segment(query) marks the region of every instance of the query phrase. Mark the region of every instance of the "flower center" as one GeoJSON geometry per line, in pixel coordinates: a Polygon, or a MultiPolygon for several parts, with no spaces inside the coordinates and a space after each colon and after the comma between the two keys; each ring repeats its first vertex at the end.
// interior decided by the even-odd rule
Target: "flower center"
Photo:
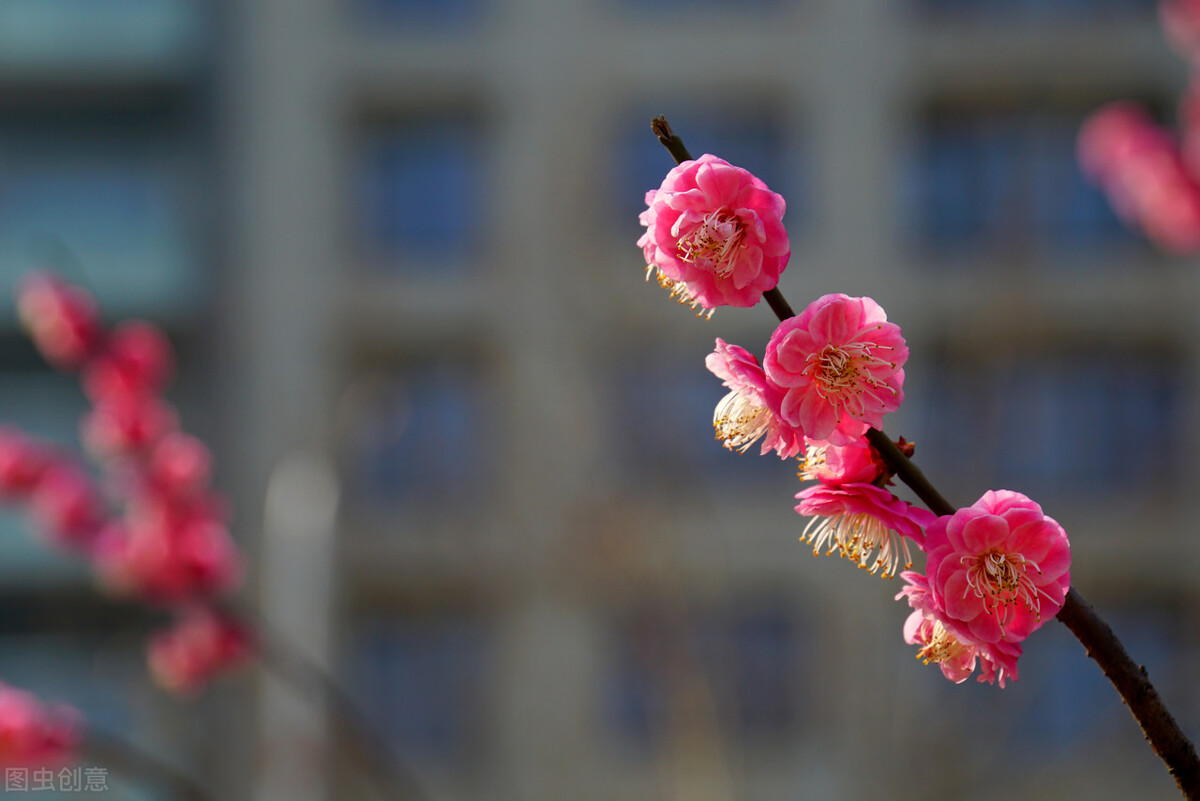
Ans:
{"type": "Polygon", "coordinates": [[[967,645],[962,642],[945,628],[941,621],[935,621],[927,643],[917,652],[917,658],[922,660],[926,665],[932,662],[939,664],[957,663],[972,656],[971,651],[974,646],[967,645]]]}
{"type": "Polygon", "coordinates": [[[1008,623],[1013,607],[1019,603],[1040,616],[1040,596],[1045,594],[1033,581],[1030,570],[1040,573],[1039,566],[1019,553],[1008,553],[1000,551],[990,551],[984,554],[963,556],[960,563],[966,568],[968,589],[963,593],[972,591],[984,601],[985,611],[990,615],[1000,611],[999,623],[1002,627],[1008,623]]]}
{"type": "Polygon", "coordinates": [[[751,445],[762,437],[769,431],[773,418],[769,408],[743,393],[733,391],[726,395],[716,406],[713,422],[716,438],[722,441],[726,448],[744,453],[751,445]]]}
{"type": "Polygon", "coordinates": [[[804,372],[813,382],[818,393],[833,404],[846,406],[853,415],[865,413],[868,399],[876,405],[882,401],[881,393],[895,394],[896,390],[873,374],[872,368],[886,368],[894,372],[897,365],[873,353],[875,349],[892,350],[890,346],[878,345],[868,342],[854,342],[837,345],[830,343],[819,352],[807,355],[804,372]]]}
{"type": "Polygon", "coordinates": [[[906,539],[901,535],[873,516],[867,513],[853,513],[822,517],[814,517],[807,525],[800,539],[814,545],[813,555],[818,555],[822,547],[828,544],[826,554],[831,554],[836,550],[840,555],[857,563],[859,567],[874,573],[882,567],[881,578],[890,578],[895,575],[902,555],[906,569],[912,567],[912,559],[906,539]],[[874,559],[869,558],[874,551],[879,551],[874,559]]]}
{"type": "Polygon", "coordinates": [[[685,262],[701,264],[712,269],[718,278],[726,278],[732,273],[736,259],[737,251],[744,247],[745,228],[739,217],[727,208],[721,208],[708,214],[694,230],[678,240],[678,256],[685,262]]]}

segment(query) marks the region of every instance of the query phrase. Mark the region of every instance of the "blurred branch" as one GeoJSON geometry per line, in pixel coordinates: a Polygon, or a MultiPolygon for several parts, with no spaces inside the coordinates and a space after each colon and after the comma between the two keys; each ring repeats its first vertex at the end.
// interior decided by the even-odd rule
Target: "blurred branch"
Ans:
{"type": "Polygon", "coordinates": [[[99,762],[105,767],[131,780],[148,779],[169,788],[174,797],[188,801],[214,801],[204,789],[190,777],[146,751],[109,733],[88,729],[80,751],[99,762]]]}

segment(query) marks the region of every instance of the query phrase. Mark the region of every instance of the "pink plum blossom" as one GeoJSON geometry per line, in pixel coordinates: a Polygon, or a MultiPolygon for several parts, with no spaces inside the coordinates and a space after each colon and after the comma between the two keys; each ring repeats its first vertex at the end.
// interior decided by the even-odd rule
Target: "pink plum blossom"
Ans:
{"type": "Polygon", "coordinates": [[[107,510],[103,497],[91,477],[83,467],[65,458],[57,458],[43,471],[30,497],[30,511],[42,534],[55,545],[87,553],[90,550],[106,519],[107,510]]]}
{"type": "Polygon", "coordinates": [[[83,368],[81,379],[85,394],[94,402],[129,396],[145,396],[162,392],[173,367],[173,353],[169,342],[159,328],[147,322],[135,321],[123,322],[114,328],[101,349],[83,368]]]}
{"type": "Polygon", "coordinates": [[[0,767],[45,769],[66,764],[73,760],[79,739],[79,714],[69,707],[46,705],[29,692],[0,683],[0,767]]]}
{"type": "Polygon", "coordinates": [[[50,450],[19,430],[9,426],[0,426],[0,499],[10,502],[28,500],[44,471],[53,458],[50,450]]]}
{"type": "Polygon", "coordinates": [[[876,484],[883,476],[888,475],[886,467],[874,449],[863,437],[845,445],[833,445],[821,442],[809,443],[799,473],[802,480],[818,480],[824,484],[837,486],[848,483],[861,483],[876,484]]]}
{"type": "MultiPolygon", "coordinates": [[[[1078,141],[1078,156],[1082,168],[1103,190],[1119,216],[1167,251],[1190,254],[1200,248],[1200,185],[1191,169],[1179,142],[1134,104],[1119,102],[1103,107],[1092,114],[1081,128],[1078,141]]],[[[1184,141],[1193,162],[1195,143],[1184,141]]]]}
{"type": "Polygon", "coordinates": [[[231,618],[207,607],[188,609],[171,628],[157,634],[151,639],[148,649],[148,662],[155,681],[167,690],[179,693],[195,692],[217,675],[231,671],[244,664],[253,652],[252,637],[243,625],[231,618]]]}
{"type": "Polygon", "coordinates": [[[97,350],[103,337],[103,333],[94,301],[90,294],[80,288],[67,284],[51,273],[34,272],[25,277],[18,288],[18,315],[42,355],[54,366],[64,369],[77,369],[97,350]]]}
{"type": "Polygon", "coordinates": [[[81,422],[80,438],[89,452],[100,458],[125,455],[150,449],[159,440],[179,424],[173,408],[158,395],[145,393],[115,394],[98,402],[81,422]]]}
{"type": "Polygon", "coordinates": [[[1070,549],[1066,533],[1056,521],[1044,515],[1040,506],[1020,493],[1004,490],[987,492],[975,504],[939,518],[926,528],[927,573],[932,597],[958,631],[977,643],[1019,642],[1059,612],[1070,584],[1070,549]]]}
{"type": "Polygon", "coordinates": [[[731,391],[716,405],[713,422],[717,438],[729,449],[744,452],[757,440],[762,439],[761,454],[774,450],[782,459],[794,456],[804,448],[804,437],[799,431],[781,423],[773,411],[768,396],[775,395],[773,407],[778,408],[780,392],[768,385],[765,374],[756,357],[741,347],[728,344],[718,337],[714,352],[707,356],[705,364],[731,391]]]}
{"type": "Polygon", "coordinates": [[[886,490],[869,483],[849,483],[836,486],[821,484],[807,488],[795,496],[802,502],[795,507],[799,514],[813,517],[800,539],[814,545],[814,555],[825,546],[827,555],[835,551],[873,573],[882,568],[881,577],[889,578],[895,575],[902,555],[905,567],[911,567],[910,539],[921,548],[925,538],[923,529],[936,518],[931,512],[900,500],[886,490]],[[877,551],[873,561],[870,556],[877,551]]]}
{"type": "Polygon", "coordinates": [[[841,445],[852,443],[870,427],[881,427],[883,415],[898,408],[903,399],[904,364],[910,354],[898,326],[888,321],[885,312],[872,298],[830,294],[813,301],[801,314],[781,322],[768,342],[764,366],[769,384],[784,393],[778,415],[784,424],[800,429],[810,439],[841,445]]]}
{"type": "Polygon", "coordinates": [[[744,307],[756,305],[764,292],[774,288],[790,257],[790,243],[782,222],[786,201],[751,173],[708,153],[697,159],[681,163],[669,172],[659,189],[646,194],[647,209],[638,218],[647,229],[637,243],[642,249],[650,273],[656,273],[660,283],[683,302],[709,309],[724,305],[744,307]]]}
{"type": "Polygon", "coordinates": [[[905,643],[921,646],[916,656],[926,664],[936,662],[947,679],[957,683],[964,681],[972,674],[978,664],[980,671],[978,682],[999,683],[1003,689],[1006,679],[1018,680],[1017,662],[1023,648],[1016,642],[977,643],[961,633],[958,626],[948,620],[930,592],[926,575],[912,571],[906,571],[900,575],[908,583],[895,598],[905,597],[913,610],[903,628],[905,643]]]}

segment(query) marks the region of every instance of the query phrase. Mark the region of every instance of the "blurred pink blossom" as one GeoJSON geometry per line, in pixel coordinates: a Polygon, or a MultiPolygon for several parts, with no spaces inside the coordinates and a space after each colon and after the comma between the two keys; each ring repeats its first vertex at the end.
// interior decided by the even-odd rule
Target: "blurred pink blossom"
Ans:
{"type": "Polygon", "coordinates": [[[74,760],[79,737],[79,714],[67,706],[50,706],[42,703],[31,693],[0,683],[0,767],[33,768],[51,768],[69,763],[74,760]]]}
{"type": "Polygon", "coordinates": [[[1135,104],[1118,101],[1092,113],[1079,132],[1078,153],[1082,169],[1103,189],[1119,216],[1166,250],[1178,253],[1188,253],[1200,249],[1200,186],[1176,139],[1156,124],[1135,104]]]}
{"type": "Polygon", "coordinates": [[[103,498],[91,477],[83,467],[66,458],[59,457],[51,461],[40,476],[30,498],[30,510],[42,533],[54,544],[86,553],[90,550],[107,516],[107,509],[103,498]]]}
{"type": "Polygon", "coordinates": [[[1020,493],[1002,490],[986,492],[975,504],[939,518],[926,528],[927,574],[933,598],[957,632],[977,643],[1019,642],[1058,613],[1070,584],[1070,549],[1066,533],[1056,521],[1044,515],[1040,506],[1020,493]]]}
{"type": "Polygon", "coordinates": [[[10,426],[0,425],[0,499],[9,502],[28,500],[44,471],[53,458],[49,449],[17,429],[10,426]]]}
{"type": "Polygon", "coordinates": [[[756,440],[762,439],[761,454],[774,450],[782,459],[794,456],[804,448],[804,437],[798,430],[783,424],[772,410],[772,404],[777,410],[781,393],[768,385],[764,372],[755,356],[739,346],[730,345],[718,337],[714,352],[708,355],[705,362],[709,370],[722,380],[725,386],[731,390],[716,406],[713,421],[717,439],[721,440],[727,448],[744,453],[756,440]],[[774,395],[774,405],[768,401],[768,395],[774,395]]]}
{"type": "Polygon", "coordinates": [[[802,430],[807,438],[842,446],[854,442],[870,426],[881,427],[883,415],[898,408],[903,399],[904,364],[910,354],[898,326],[887,321],[885,311],[871,298],[831,294],[814,301],[800,314],[781,322],[769,340],[763,365],[770,385],[783,391],[779,417],[786,424],[802,430]]]}
{"type": "Polygon", "coordinates": [[[95,303],[90,294],[74,286],[67,284],[51,273],[34,272],[27,275],[19,284],[17,299],[19,317],[42,355],[52,364],[63,369],[76,369],[92,355],[100,344],[103,336],[95,303]]]}
{"type": "Polygon", "coordinates": [[[889,578],[895,575],[902,558],[904,567],[911,567],[911,554],[908,541],[913,540],[920,549],[925,539],[924,528],[936,518],[932,513],[901,500],[885,489],[867,483],[849,483],[836,486],[820,484],[808,488],[795,495],[802,502],[795,507],[800,515],[813,516],[800,539],[814,545],[814,554],[819,554],[824,546],[828,555],[835,551],[873,573],[882,568],[881,577],[889,578]]]}
{"type": "Polygon", "coordinates": [[[162,391],[173,368],[173,354],[170,344],[160,329],[150,323],[135,320],[122,323],[115,327],[106,340],[102,349],[83,368],[81,380],[85,394],[94,402],[130,396],[144,397],[162,391]]]}
{"type": "Polygon", "coordinates": [[[251,635],[242,625],[233,619],[207,607],[188,609],[170,629],[157,634],[151,639],[148,649],[148,661],[152,675],[158,684],[173,692],[188,693],[197,691],[214,677],[238,668],[250,658],[254,649],[251,635]]]}
{"type": "Polygon", "coordinates": [[[790,244],[782,220],[786,206],[783,196],[771,191],[765,183],[747,171],[708,153],[697,159],[681,163],[670,171],[659,188],[646,194],[647,209],[638,218],[647,229],[638,242],[650,272],[657,274],[660,283],[685,302],[709,309],[724,305],[743,307],[755,306],[763,292],[774,288],[790,257],[790,244]]]}

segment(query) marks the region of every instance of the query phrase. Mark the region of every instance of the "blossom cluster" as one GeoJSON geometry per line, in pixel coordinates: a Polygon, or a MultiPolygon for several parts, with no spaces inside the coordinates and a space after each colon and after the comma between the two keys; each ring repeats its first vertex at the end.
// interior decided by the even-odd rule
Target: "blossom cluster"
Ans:
{"type": "Polygon", "coordinates": [[[219,598],[238,585],[242,562],[227,526],[226,501],[210,487],[211,454],[202,441],[180,429],[178,412],[163,396],[174,367],[172,348],[161,330],[148,322],[130,321],[106,330],[91,294],[48,273],[33,273],[22,282],[18,294],[18,315],[42,355],[55,367],[76,374],[91,407],[80,423],[80,441],[99,469],[93,472],[75,455],[7,426],[0,426],[0,501],[25,506],[45,539],[88,560],[100,584],[110,592],[167,608],[176,615],[174,628],[155,639],[150,651],[154,674],[168,688],[190,688],[243,660],[250,641],[244,629],[214,607],[219,598]],[[220,636],[196,635],[198,619],[224,632],[220,636]],[[231,639],[244,643],[242,648],[227,647],[231,639]]]}
{"type": "MultiPolygon", "coordinates": [[[[742,453],[761,440],[760,452],[801,458],[800,478],[814,483],[797,494],[796,512],[810,518],[800,537],[818,553],[838,554],[865,570],[889,578],[901,573],[907,585],[896,597],[906,599],[913,610],[902,632],[907,643],[919,646],[918,658],[939,664],[947,678],[960,683],[980,667],[979,680],[1002,685],[1016,677],[1022,641],[1060,610],[1069,587],[1070,548],[1064,530],[1027,496],[1005,490],[986,493],[976,504],[942,517],[899,498],[888,489],[892,475],[868,432],[878,435],[884,416],[900,407],[909,349],[900,329],[873,298],[830,293],[815,300],[795,316],[785,316],[770,337],[761,361],[753,352],[718,338],[705,363],[729,391],[714,408],[713,427],[726,448],[742,453]],[[926,554],[925,573],[912,571],[914,552],[926,554]]],[[[790,250],[782,223],[784,203],[751,174],[712,155],[682,162],[648,198],[640,220],[647,229],[638,241],[649,268],[674,297],[701,308],[754,305],[763,291],[774,291],[790,250]]],[[[913,448],[902,439],[895,445],[906,458],[913,448]]]]}
{"type": "MultiPolygon", "coordinates": [[[[1194,80],[1180,99],[1178,133],[1156,123],[1140,106],[1128,101],[1113,102],[1092,113],[1079,132],[1078,155],[1082,170],[1103,190],[1119,216],[1167,251],[1184,254],[1200,251],[1200,81],[1194,80]]],[[[1200,4],[1194,0],[1159,0],[1160,19],[1169,42],[1191,64],[1195,75],[1200,64],[1200,4]]]]}

